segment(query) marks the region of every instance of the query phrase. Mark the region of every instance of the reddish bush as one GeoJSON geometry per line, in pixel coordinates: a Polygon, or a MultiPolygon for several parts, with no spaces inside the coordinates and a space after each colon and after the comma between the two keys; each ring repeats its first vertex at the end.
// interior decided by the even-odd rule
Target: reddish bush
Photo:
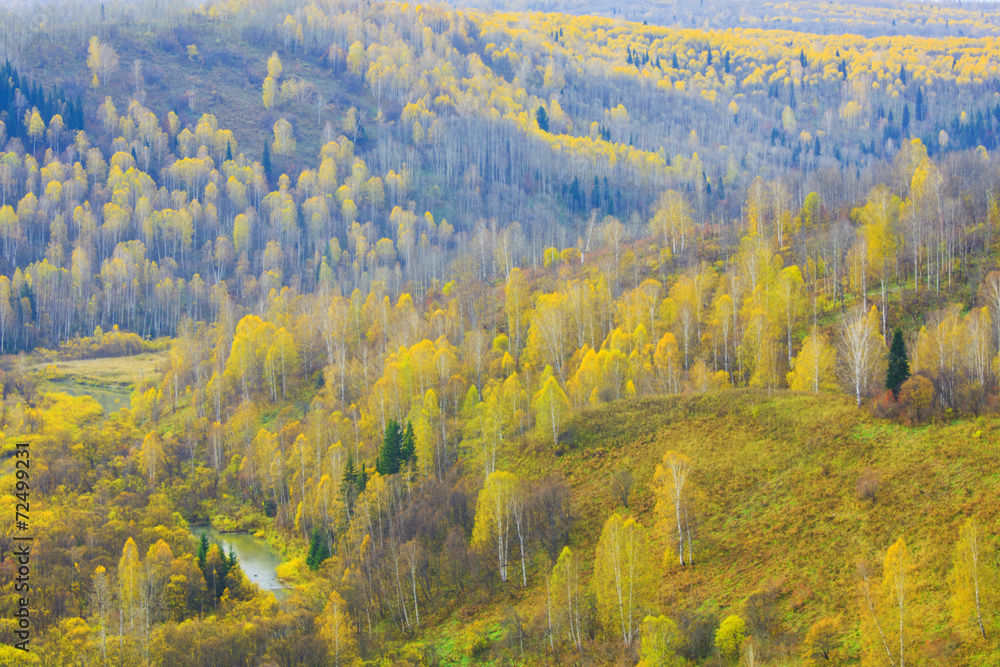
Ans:
{"type": "Polygon", "coordinates": [[[892,391],[886,391],[872,404],[872,411],[875,416],[879,418],[893,420],[898,419],[902,408],[893,395],[892,391]]]}
{"type": "Polygon", "coordinates": [[[863,500],[870,500],[874,502],[881,485],[882,479],[882,473],[878,470],[866,467],[861,472],[857,484],[857,493],[859,498],[863,500]]]}

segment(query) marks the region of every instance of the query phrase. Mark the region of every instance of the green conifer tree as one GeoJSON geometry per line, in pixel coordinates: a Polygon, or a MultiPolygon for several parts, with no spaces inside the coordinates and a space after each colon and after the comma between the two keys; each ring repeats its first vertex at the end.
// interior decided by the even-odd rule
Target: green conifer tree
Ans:
{"type": "Polygon", "coordinates": [[[549,124],[546,111],[544,106],[539,106],[536,112],[536,118],[540,129],[545,132],[549,132],[549,124]]]}
{"type": "Polygon", "coordinates": [[[230,562],[223,549],[219,546],[220,556],[217,566],[215,564],[215,595],[216,599],[221,597],[228,584],[228,576],[231,569],[230,562]]]}
{"type": "Polygon", "coordinates": [[[322,533],[318,528],[314,528],[311,538],[309,551],[306,562],[310,569],[314,571],[318,570],[323,561],[330,557],[330,553],[327,541],[322,533]]]}
{"type": "Polygon", "coordinates": [[[209,543],[206,532],[203,530],[200,535],[199,546],[197,552],[197,561],[199,566],[203,573],[205,572],[207,555],[209,548],[209,543]]]}
{"type": "Polygon", "coordinates": [[[892,390],[894,398],[898,398],[899,388],[910,376],[908,357],[902,331],[897,328],[894,332],[892,343],[889,351],[886,378],[886,389],[892,390]]]}
{"type": "Polygon", "coordinates": [[[272,167],[269,144],[265,137],[262,160],[262,165],[266,177],[271,181],[271,175],[272,167]]]}
{"type": "Polygon", "coordinates": [[[400,447],[399,467],[412,461],[416,453],[415,436],[411,422],[407,421],[405,429],[402,436],[400,447]]]}
{"type": "Polygon", "coordinates": [[[348,455],[346,463],[344,467],[342,478],[342,488],[346,488],[347,486],[356,484],[357,473],[352,453],[348,451],[348,455]]]}
{"type": "Polygon", "coordinates": [[[319,544],[319,533],[315,528],[312,533],[308,554],[306,559],[306,563],[310,570],[316,571],[318,567],[316,560],[319,544]]]}
{"type": "Polygon", "coordinates": [[[376,464],[377,471],[382,475],[394,474],[399,471],[400,451],[402,436],[401,430],[399,424],[394,419],[390,419],[386,426],[382,444],[376,464]]]}

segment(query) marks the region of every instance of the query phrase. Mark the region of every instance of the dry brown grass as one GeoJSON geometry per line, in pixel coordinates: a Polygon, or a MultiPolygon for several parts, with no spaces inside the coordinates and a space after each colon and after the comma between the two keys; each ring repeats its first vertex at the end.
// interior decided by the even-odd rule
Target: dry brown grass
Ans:
{"type": "Polygon", "coordinates": [[[33,366],[33,369],[43,372],[48,380],[67,380],[81,384],[99,386],[132,387],[145,378],[157,374],[157,368],[166,360],[167,351],[161,351],[130,356],[55,362],[50,364],[33,366]]]}

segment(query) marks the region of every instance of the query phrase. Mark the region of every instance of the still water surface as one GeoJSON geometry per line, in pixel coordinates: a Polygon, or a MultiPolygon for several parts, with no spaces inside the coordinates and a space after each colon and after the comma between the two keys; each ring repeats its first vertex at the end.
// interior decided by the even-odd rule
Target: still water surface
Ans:
{"type": "Polygon", "coordinates": [[[280,599],[288,595],[288,590],[276,576],[276,567],[282,563],[282,555],[259,539],[244,533],[222,533],[211,527],[191,526],[190,531],[200,540],[201,531],[205,532],[211,544],[219,544],[223,551],[228,554],[231,546],[237,556],[240,566],[250,582],[255,583],[263,589],[274,593],[280,599]]]}

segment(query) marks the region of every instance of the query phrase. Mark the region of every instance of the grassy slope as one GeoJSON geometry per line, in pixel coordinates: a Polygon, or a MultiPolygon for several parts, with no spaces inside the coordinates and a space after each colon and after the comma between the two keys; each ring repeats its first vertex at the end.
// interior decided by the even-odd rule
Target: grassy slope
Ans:
{"type": "Polygon", "coordinates": [[[47,379],[54,381],[65,381],[98,387],[107,387],[117,389],[130,389],[148,377],[159,375],[159,367],[166,361],[168,354],[165,350],[126,356],[41,363],[34,367],[45,371],[47,379]]]}
{"type": "MultiPolygon", "coordinates": [[[[855,593],[855,567],[860,558],[879,564],[887,546],[904,536],[916,561],[918,616],[923,619],[917,651],[936,664],[982,664],[969,657],[983,648],[955,645],[949,629],[947,578],[953,545],[964,518],[975,514],[994,541],[1000,525],[1000,452],[995,419],[913,429],[876,421],[841,397],[742,390],[711,395],[622,402],[585,411],[570,422],[561,456],[549,448],[530,448],[510,462],[510,468],[537,477],[554,470],[565,474],[573,488],[576,515],[573,545],[585,560],[585,579],[589,579],[594,549],[604,519],[619,508],[610,490],[611,477],[627,456],[637,480],[630,511],[646,526],[656,525],[655,501],[648,487],[656,464],[665,450],[676,449],[694,459],[700,521],[695,567],[682,569],[672,562],[660,566],[659,611],[668,612],[692,605],[718,610],[720,616],[740,611],[743,600],[767,581],[778,584],[785,628],[801,637],[812,622],[826,615],[842,615],[848,651],[857,658],[859,609],[855,593]],[[879,469],[884,477],[875,502],[858,499],[857,482],[862,468],[879,469]]],[[[462,641],[453,633],[471,631],[452,618],[425,638],[459,660],[462,641]]],[[[512,601],[506,592],[475,609],[479,633],[495,628],[512,601]]],[[[533,587],[515,602],[523,613],[540,613],[544,603],[537,573],[533,587]]],[[[661,552],[666,545],[664,531],[653,528],[661,552]]]]}

